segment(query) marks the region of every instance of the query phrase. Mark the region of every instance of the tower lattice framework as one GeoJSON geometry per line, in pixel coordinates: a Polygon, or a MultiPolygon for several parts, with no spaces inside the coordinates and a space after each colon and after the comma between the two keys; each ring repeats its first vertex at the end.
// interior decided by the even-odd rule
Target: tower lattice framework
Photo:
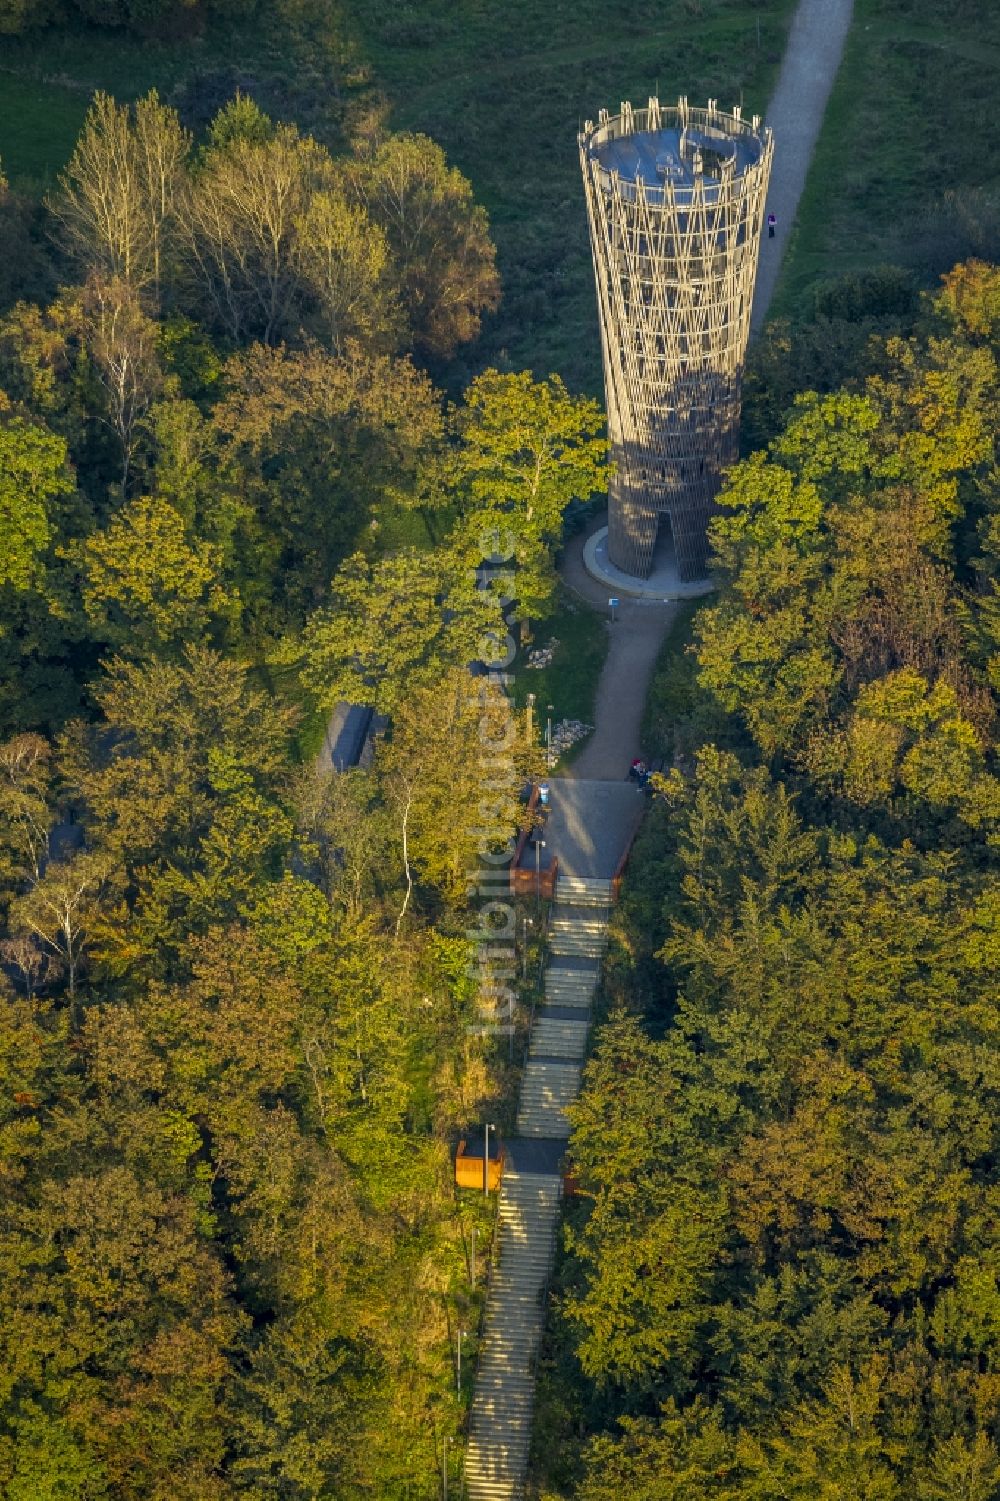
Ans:
{"type": "Polygon", "coordinates": [[[588,121],[579,139],[598,298],[613,475],[609,488],[609,556],[612,563],[633,576],[648,577],[661,516],[669,516],[681,579],[703,577],[707,563],[706,528],[725,468],[737,460],[742,377],[773,144],[771,133],[756,116],[745,122],[738,107],[726,114],[710,99],[706,108],[689,108],[685,98],[668,108],[652,97],[644,110],[623,102],[618,116],[602,110],[596,127],[588,121]]]}

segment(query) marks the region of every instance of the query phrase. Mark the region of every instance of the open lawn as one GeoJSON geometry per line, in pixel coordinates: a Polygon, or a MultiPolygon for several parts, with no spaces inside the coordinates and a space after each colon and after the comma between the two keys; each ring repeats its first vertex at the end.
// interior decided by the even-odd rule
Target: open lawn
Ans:
{"type": "MultiPolygon", "coordinates": [[[[519,653],[513,665],[514,680],[512,698],[518,710],[525,708],[528,692],[534,693],[536,723],[543,739],[549,704],[553,725],[564,719],[574,719],[592,725],[596,690],[608,647],[608,637],[603,617],[567,591],[562,590],[553,613],[541,621],[532,623],[533,639],[519,653]],[[551,664],[541,669],[528,668],[527,661],[529,652],[553,643],[557,642],[551,664]]],[[[572,760],[576,746],[562,760],[563,764],[572,760]]]]}
{"type": "Polygon", "coordinates": [[[423,131],[440,141],[489,209],[503,282],[503,305],[471,357],[544,375],[557,370],[573,389],[601,390],[596,310],[576,141],[582,121],[628,97],[641,103],[656,89],[668,101],[684,91],[693,101],[715,96],[724,105],[741,101],[748,112],[764,108],[782,53],[793,0],[641,0],[618,6],[592,0],[508,0],[500,6],[481,0],[429,0],[403,6],[396,0],[347,0],[359,34],[359,50],[388,98],[393,127],[423,131]]]}
{"type": "Polygon", "coordinates": [[[855,17],[838,79],[833,92],[772,314],[793,317],[807,305],[810,287],[848,272],[888,261],[910,266],[928,283],[958,258],[972,253],[1000,255],[1000,140],[992,120],[1000,58],[1000,7],[975,0],[856,0],[855,17]]]}
{"type": "Polygon", "coordinates": [[[20,38],[4,37],[0,58],[0,157],[11,180],[22,189],[42,191],[52,183],[69,156],[93,92],[103,88],[122,101],[136,99],[152,88],[180,109],[185,122],[197,131],[238,87],[253,94],[274,116],[294,120],[333,143],[344,114],[345,93],[356,81],[335,20],[322,0],[289,0],[283,10],[263,9],[258,19],[215,19],[195,33],[168,39],[145,38],[118,30],[89,27],[80,22],[20,38]]]}

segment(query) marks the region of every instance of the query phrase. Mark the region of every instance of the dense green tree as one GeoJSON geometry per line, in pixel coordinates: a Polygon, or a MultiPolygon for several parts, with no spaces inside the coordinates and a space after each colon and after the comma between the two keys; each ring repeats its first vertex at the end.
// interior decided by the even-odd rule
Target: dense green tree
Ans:
{"type": "Polygon", "coordinates": [[[181,517],[168,503],[152,497],[133,501],[118,512],[106,531],[94,532],[85,544],[82,561],[84,610],[97,636],[125,655],[139,655],[171,648],[175,651],[218,630],[232,610],[220,585],[221,551],[209,542],[189,543],[181,517]]]}
{"type": "Polygon", "coordinates": [[[603,435],[604,420],[598,404],[588,398],[571,396],[558,375],[537,383],[527,371],[511,376],[488,370],[471,384],[452,420],[459,441],[452,474],[462,516],[455,533],[456,544],[474,565],[495,552],[511,558],[516,568],[516,591],[522,615],[540,614],[551,600],[554,583],[553,552],[561,536],[564,513],[572,501],[586,501],[606,484],[607,443],[603,435]]]}
{"type": "Polygon", "coordinates": [[[0,586],[23,590],[37,580],[43,554],[57,529],[53,508],[59,497],[71,494],[74,488],[65,443],[53,433],[20,417],[8,415],[0,424],[0,586]]]}
{"type": "Polygon", "coordinates": [[[382,712],[393,712],[412,691],[440,679],[450,667],[463,667],[477,659],[495,660],[505,633],[499,608],[489,591],[478,589],[476,571],[446,554],[407,550],[370,565],[360,554],[348,559],[333,580],[331,605],[318,610],[308,623],[303,640],[304,657],[303,678],[321,700],[331,705],[341,699],[372,704],[382,712]]]}
{"type": "Polygon", "coordinates": [[[299,353],[256,346],[227,365],[227,396],[214,408],[213,425],[222,439],[222,467],[254,507],[255,525],[243,529],[246,550],[253,550],[241,565],[241,574],[266,583],[279,622],[297,621],[325,597],[335,568],[363,542],[367,548],[376,540],[382,508],[397,505],[416,485],[421,456],[441,432],[441,416],[430,382],[408,362],[369,355],[352,342],[343,357],[330,356],[313,347],[299,353]]]}

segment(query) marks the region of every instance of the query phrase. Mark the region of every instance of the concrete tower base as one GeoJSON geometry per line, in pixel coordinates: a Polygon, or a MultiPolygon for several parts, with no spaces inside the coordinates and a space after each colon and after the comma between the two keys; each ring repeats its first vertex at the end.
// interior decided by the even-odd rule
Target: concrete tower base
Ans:
{"type": "Polygon", "coordinates": [[[588,538],[583,551],[583,561],[588,573],[608,589],[609,598],[621,596],[659,602],[700,597],[712,592],[716,585],[708,578],[686,582],[681,580],[673,548],[656,551],[650,576],[644,579],[624,572],[611,563],[608,554],[608,527],[603,525],[588,538]]]}

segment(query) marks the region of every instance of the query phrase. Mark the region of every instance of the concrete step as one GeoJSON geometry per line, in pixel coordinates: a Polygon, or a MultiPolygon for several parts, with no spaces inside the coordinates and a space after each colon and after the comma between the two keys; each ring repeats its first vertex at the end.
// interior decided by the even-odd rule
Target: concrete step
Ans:
{"type": "Polygon", "coordinates": [[[550,935],[549,948],[553,956],[591,958],[602,958],[606,949],[606,943],[603,937],[597,937],[596,935],[572,933],[567,932],[550,935]]]}
{"type": "Polygon", "coordinates": [[[578,1065],[529,1060],[524,1070],[517,1125],[520,1134],[528,1136],[549,1136],[561,1139],[569,1137],[570,1129],[564,1113],[565,1107],[577,1099],[580,1083],[580,1069],[578,1065]]]}
{"type": "Polygon", "coordinates": [[[539,1008],[538,1016],[544,1016],[548,1008],[556,1009],[561,1008],[572,1009],[583,1020],[589,1021],[593,1004],[589,997],[576,999],[560,996],[547,998],[539,1008]]]}
{"type": "Polygon", "coordinates": [[[559,920],[572,920],[584,923],[596,922],[607,925],[612,909],[610,905],[583,905],[561,900],[557,892],[556,899],[549,911],[549,923],[559,920]]]}
{"type": "Polygon", "coordinates": [[[577,990],[561,989],[546,992],[542,1005],[559,1006],[566,1006],[578,1010],[589,1012],[592,1007],[594,999],[594,991],[590,988],[582,987],[577,990]]]}
{"type": "Polygon", "coordinates": [[[536,1019],[532,1033],[530,1051],[530,1058],[552,1057],[579,1060],[584,1057],[589,1029],[589,1022],[585,1019],[580,1021],[550,1020],[542,1012],[536,1019]]]}
{"type": "MultiPolygon", "coordinates": [[[[499,1200],[498,1257],[492,1270],[478,1358],[464,1473],[467,1501],[523,1501],[534,1400],[534,1364],[545,1324],[544,1292],[552,1266],[562,1187],[558,1173],[519,1173],[512,1170],[504,1174],[499,1200]]],[[[551,952],[568,962],[551,962],[545,973],[545,999],[536,1016],[523,1077],[516,1128],[521,1137],[562,1141],[570,1134],[564,1111],[578,1096],[591,1007],[599,980],[599,962],[604,954],[612,885],[607,881],[576,880],[560,876],[548,935],[551,952]],[[546,1008],[565,1008],[580,1015],[549,1014],[546,1008]]]]}
{"type": "Polygon", "coordinates": [[[588,931],[606,933],[608,929],[608,917],[597,909],[561,907],[553,909],[549,921],[549,933],[571,928],[581,931],[588,931]]]}
{"type": "Polygon", "coordinates": [[[584,980],[574,981],[559,980],[550,984],[546,982],[544,994],[546,1000],[555,1003],[564,1000],[568,1004],[578,1004],[590,1006],[596,994],[596,983],[584,980]]]}
{"type": "Polygon", "coordinates": [[[611,879],[571,877],[561,873],[557,878],[556,899],[559,904],[569,904],[582,907],[595,906],[609,908],[614,904],[611,879]]]}
{"type": "Polygon", "coordinates": [[[550,960],[545,972],[545,980],[557,984],[572,980],[582,983],[598,983],[601,967],[599,961],[578,960],[574,958],[561,963],[557,960],[550,960]]]}
{"type": "Polygon", "coordinates": [[[586,993],[593,995],[596,991],[599,977],[596,971],[577,970],[550,968],[546,973],[544,979],[545,994],[562,993],[586,993]]]}

